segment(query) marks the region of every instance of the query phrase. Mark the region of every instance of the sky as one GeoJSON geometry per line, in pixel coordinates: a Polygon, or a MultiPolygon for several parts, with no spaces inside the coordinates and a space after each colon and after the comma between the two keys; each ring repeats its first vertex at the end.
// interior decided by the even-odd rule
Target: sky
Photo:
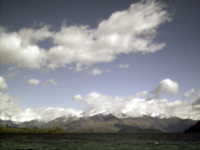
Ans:
{"type": "Polygon", "coordinates": [[[49,121],[62,116],[78,115],[89,116],[99,113],[111,113],[118,117],[122,117],[122,113],[130,117],[137,117],[142,115],[161,116],[174,116],[182,118],[200,119],[200,57],[200,0],[194,0],[190,1],[186,0],[150,0],[146,1],[132,0],[82,0],[57,0],[36,0],[32,1],[22,0],[15,1],[11,0],[1,0],[0,7],[0,95],[0,119],[18,121],[28,121],[34,119],[45,121],[49,121]]]}

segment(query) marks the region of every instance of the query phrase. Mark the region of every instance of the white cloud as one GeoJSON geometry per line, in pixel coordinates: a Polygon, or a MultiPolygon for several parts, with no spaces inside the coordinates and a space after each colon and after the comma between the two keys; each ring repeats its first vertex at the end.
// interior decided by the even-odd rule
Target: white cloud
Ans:
{"type": "Polygon", "coordinates": [[[18,121],[22,122],[25,121],[29,121],[35,119],[36,119],[47,122],[62,116],[67,116],[75,113],[76,114],[82,113],[73,109],[67,108],[69,109],[62,108],[56,107],[58,108],[37,108],[23,109],[14,103],[18,100],[18,98],[14,98],[9,96],[10,95],[5,95],[1,93],[0,94],[0,104],[1,102],[0,109],[0,119],[7,120],[18,121]]]}
{"type": "Polygon", "coordinates": [[[146,91],[142,91],[144,92],[137,93],[135,96],[136,98],[144,96],[147,96],[149,93],[146,91]]]}
{"type": "Polygon", "coordinates": [[[6,81],[4,77],[2,76],[0,76],[0,91],[8,90],[8,86],[7,85],[5,82],[6,81]]]}
{"type": "Polygon", "coordinates": [[[14,117],[16,113],[22,110],[20,107],[15,104],[15,103],[18,99],[19,98],[15,98],[8,96],[10,95],[6,95],[2,93],[0,93],[0,119],[3,119],[8,120],[12,118],[13,115],[14,117]]]}
{"type": "Polygon", "coordinates": [[[102,70],[101,70],[97,68],[96,68],[92,70],[92,75],[94,76],[99,75],[103,73],[102,70]]]}
{"type": "Polygon", "coordinates": [[[88,115],[96,114],[96,113],[105,111],[109,113],[111,113],[116,116],[117,116],[121,115],[123,107],[124,107],[124,102],[122,98],[116,97],[114,99],[111,97],[107,95],[102,95],[99,93],[93,92],[87,95],[83,98],[84,102],[86,102],[88,105],[85,110],[85,112],[84,110],[85,116],[90,116],[88,115]]]}
{"type": "Polygon", "coordinates": [[[39,84],[41,82],[39,80],[35,79],[30,79],[26,82],[30,85],[34,85],[35,86],[39,84]]]}
{"type": "Polygon", "coordinates": [[[191,89],[191,91],[186,92],[183,97],[184,98],[190,97],[192,93],[193,94],[194,93],[194,89],[191,89]]]}
{"type": "MultiPolygon", "coordinates": [[[[139,98],[135,98],[131,96],[123,98],[118,96],[114,97],[114,98],[108,95],[103,95],[97,92],[93,92],[83,97],[81,95],[77,95],[71,100],[76,100],[80,101],[83,100],[87,105],[84,111],[84,115],[87,116],[93,115],[102,112],[107,113],[111,113],[117,117],[122,117],[122,114],[126,114],[129,117],[138,117],[144,114],[148,115],[155,114],[161,114],[179,117],[185,119],[185,118],[196,119],[200,119],[200,98],[199,96],[193,100],[188,102],[183,102],[179,100],[174,101],[169,103],[167,99],[154,99],[148,100],[139,98]]],[[[26,121],[36,119],[38,119],[46,122],[62,116],[67,116],[73,114],[78,114],[82,113],[74,109],[66,108],[39,108],[21,109],[15,102],[19,99],[17,98],[11,97],[7,95],[0,93],[0,119],[8,120],[10,119],[14,121],[26,121]]],[[[161,89],[156,91],[157,93],[168,92],[174,95],[174,90],[168,90],[171,89],[175,89],[172,87],[179,87],[174,82],[168,79],[169,80],[164,80],[160,83],[156,89],[161,89]],[[174,83],[169,85],[166,83],[174,83]]],[[[146,91],[142,92],[135,95],[140,96],[146,95],[149,93],[146,91]]]]}
{"type": "Polygon", "coordinates": [[[196,108],[200,110],[200,96],[198,97],[194,100],[191,102],[191,103],[194,109],[195,108],[196,108]]]}
{"type": "Polygon", "coordinates": [[[73,63],[77,63],[77,71],[81,71],[81,67],[84,65],[91,65],[104,62],[111,62],[116,59],[117,55],[124,53],[126,54],[138,52],[147,53],[151,53],[162,49],[165,45],[165,43],[154,43],[153,41],[156,36],[156,29],[160,25],[171,20],[171,16],[165,9],[166,5],[159,1],[142,1],[131,5],[129,9],[122,11],[115,12],[106,20],[101,21],[96,29],[90,29],[89,26],[62,26],[60,31],[57,32],[49,31],[50,26],[45,26],[40,29],[28,29],[24,28],[16,32],[9,32],[3,27],[0,28],[1,37],[0,38],[0,56],[1,54],[0,64],[17,64],[18,67],[27,67],[33,69],[38,69],[45,67],[52,69],[59,67],[64,67],[69,64],[73,63]],[[52,46],[49,50],[45,50],[39,47],[36,43],[43,41],[50,38],[55,46],[52,46]]]}
{"type": "Polygon", "coordinates": [[[200,98],[195,99],[194,101],[188,102],[182,102],[179,100],[173,101],[175,102],[170,102],[169,103],[167,99],[160,99],[162,100],[154,99],[148,101],[144,99],[128,97],[127,98],[117,97],[113,98],[107,95],[101,95],[100,93],[92,92],[84,97],[83,99],[87,104],[88,105],[85,110],[85,115],[87,116],[101,112],[111,113],[116,116],[118,117],[122,117],[122,113],[124,113],[130,117],[138,117],[144,114],[149,115],[154,113],[155,114],[162,114],[180,117],[180,118],[184,118],[199,119],[200,117],[200,98]]]}
{"type": "Polygon", "coordinates": [[[119,64],[118,67],[123,68],[129,68],[129,64],[119,64]]]}
{"type": "Polygon", "coordinates": [[[162,80],[160,83],[151,93],[155,95],[159,95],[161,93],[171,93],[169,94],[174,95],[178,93],[179,89],[179,87],[178,83],[175,82],[169,79],[164,79],[166,80],[162,80]]]}
{"type": "Polygon", "coordinates": [[[53,85],[54,86],[58,84],[53,80],[55,79],[48,79],[45,84],[44,82],[43,85],[47,87],[48,86],[53,85]]]}
{"type": "Polygon", "coordinates": [[[27,109],[19,111],[14,115],[12,116],[12,120],[15,121],[29,121],[35,119],[41,120],[46,122],[50,121],[59,117],[66,116],[67,118],[69,114],[70,115],[76,113],[80,113],[80,112],[73,109],[67,108],[69,109],[62,108],[56,107],[58,108],[35,108],[27,109]]]}
{"type": "MultiPolygon", "coordinates": [[[[29,121],[35,119],[39,119],[39,120],[47,122],[62,116],[67,116],[73,114],[80,114],[81,112],[73,109],[67,108],[69,109],[61,108],[39,108],[23,109],[16,104],[19,98],[15,97],[12,97],[8,95],[4,94],[0,92],[0,119],[6,120],[19,121],[29,121]]],[[[3,87],[4,91],[7,86],[3,77],[0,77],[0,82],[4,84],[1,86],[3,84],[1,84],[0,85],[0,88],[3,87]],[[2,80],[3,82],[1,82],[2,80]]],[[[35,84],[37,82],[31,82],[31,84],[35,84]]],[[[34,81],[33,79],[32,81],[34,81]]]]}
{"type": "Polygon", "coordinates": [[[36,43],[39,41],[43,41],[44,39],[52,36],[52,33],[47,30],[50,29],[46,26],[42,28],[37,30],[24,28],[20,30],[18,31],[20,32],[7,32],[5,28],[1,27],[0,28],[0,35],[1,33],[0,42],[0,48],[1,46],[0,53],[1,57],[0,62],[1,66],[3,64],[17,64],[19,68],[20,67],[27,67],[33,69],[37,68],[38,69],[42,66],[44,65],[45,55],[45,51],[37,46],[36,43]]]}
{"type": "Polygon", "coordinates": [[[152,43],[152,41],[156,35],[155,27],[156,28],[161,24],[165,22],[170,20],[170,15],[162,8],[166,7],[161,3],[157,3],[156,1],[142,1],[136,4],[132,4],[128,10],[113,13],[110,18],[101,22],[95,32],[95,34],[99,40],[99,43],[104,44],[112,50],[116,54],[122,53],[139,52],[154,52],[161,49],[165,46],[165,43],[158,44],[156,43],[152,43]]]}
{"type": "Polygon", "coordinates": [[[71,100],[75,101],[79,101],[83,100],[83,97],[81,95],[77,95],[71,100]]]}
{"type": "MultiPolygon", "coordinates": [[[[190,102],[182,102],[178,100],[169,103],[167,99],[156,100],[158,99],[152,99],[151,101],[147,101],[144,99],[128,97],[126,98],[115,96],[117,97],[113,98],[108,95],[103,95],[99,93],[93,92],[83,97],[83,101],[87,103],[87,106],[84,111],[84,115],[87,116],[93,115],[102,112],[111,113],[117,117],[122,117],[122,113],[126,114],[129,117],[139,117],[144,114],[148,115],[153,114],[164,114],[179,117],[185,119],[185,118],[196,119],[196,120],[200,118],[200,97],[190,102]]],[[[81,112],[73,109],[67,108],[37,108],[23,109],[16,105],[15,102],[18,99],[0,93],[0,103],[1,101],[0,109],[1,113],[0,115],[0,119],[5,119],[9,120],[10,119],[14,121],[27,121],[35,119],[38,119],[46,122],[62,116],[66,116],[73,114],[80,114],[81,112]]]]}

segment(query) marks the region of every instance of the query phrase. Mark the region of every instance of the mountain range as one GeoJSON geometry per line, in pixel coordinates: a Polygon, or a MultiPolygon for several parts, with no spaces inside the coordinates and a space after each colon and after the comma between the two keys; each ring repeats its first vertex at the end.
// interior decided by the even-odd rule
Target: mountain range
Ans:
{"type": "Polygon", "coordinates": [[[48,122],[47,123],[36,120],[28,121],[20,123],[16,123],[11,121],[6,121],[0,120],[0,125],[4,126],[9,125],[7,126],[18,127],[27,127],[31,128],[35,127],[40,128],[48,128],[50,129],[55,126],[59,126],[69,131],[76,132],[115,132],[125,133],[129,132],[140,133],[147,133],[172,132],[183,132],[190,127],[196,123],[197,123],[197,121],[189,119],[183,119],[175,117],[153,117],[149,115],[144,115],[140,117],[134,118],[125,117],[125,116],[122,118],[118,118],[111,114],[96,114],[96,115],[89,117],[79,117],[71,115],[72,116],[66,116],[60,117],[48,122]]]}

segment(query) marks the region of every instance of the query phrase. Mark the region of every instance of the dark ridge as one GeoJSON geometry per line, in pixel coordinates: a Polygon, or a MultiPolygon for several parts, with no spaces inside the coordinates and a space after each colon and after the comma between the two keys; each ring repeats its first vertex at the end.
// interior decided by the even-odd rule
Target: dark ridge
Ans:
{"type": "Polygon", "coordinates": [[[120,120],[120,119],[111,114],[104,116],[104,121],[106,121],[107,123],[107,121],[120,120]]]}
{"type": "Polygon", "coordinates": [[[189,128],[190,129],[185,130],[185,133],[193,133],[197,132],[200,133],[200,121],[199,121],[194,125],[189,128]]]}

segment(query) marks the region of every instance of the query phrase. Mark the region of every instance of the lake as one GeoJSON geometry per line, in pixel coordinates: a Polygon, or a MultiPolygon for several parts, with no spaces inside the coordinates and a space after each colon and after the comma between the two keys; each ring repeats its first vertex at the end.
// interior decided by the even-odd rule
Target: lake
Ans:
{"type": "Polygon", "coordinates": [[[164,133],[146,134],[124,133],[104,133],[106,134],[100,133],[67,133],[61,134],[57,133],[51,134],[47,133],[43,134],[39,133],[30,133],[17,134],[11,133],[0,133],[0,149],[42,149],[64,149],[71,150],[84,149],[104,150],[119,149],[128,150],[132,149],[139,150],[195,150],[200,149],[200,133],[164,133]]]}

